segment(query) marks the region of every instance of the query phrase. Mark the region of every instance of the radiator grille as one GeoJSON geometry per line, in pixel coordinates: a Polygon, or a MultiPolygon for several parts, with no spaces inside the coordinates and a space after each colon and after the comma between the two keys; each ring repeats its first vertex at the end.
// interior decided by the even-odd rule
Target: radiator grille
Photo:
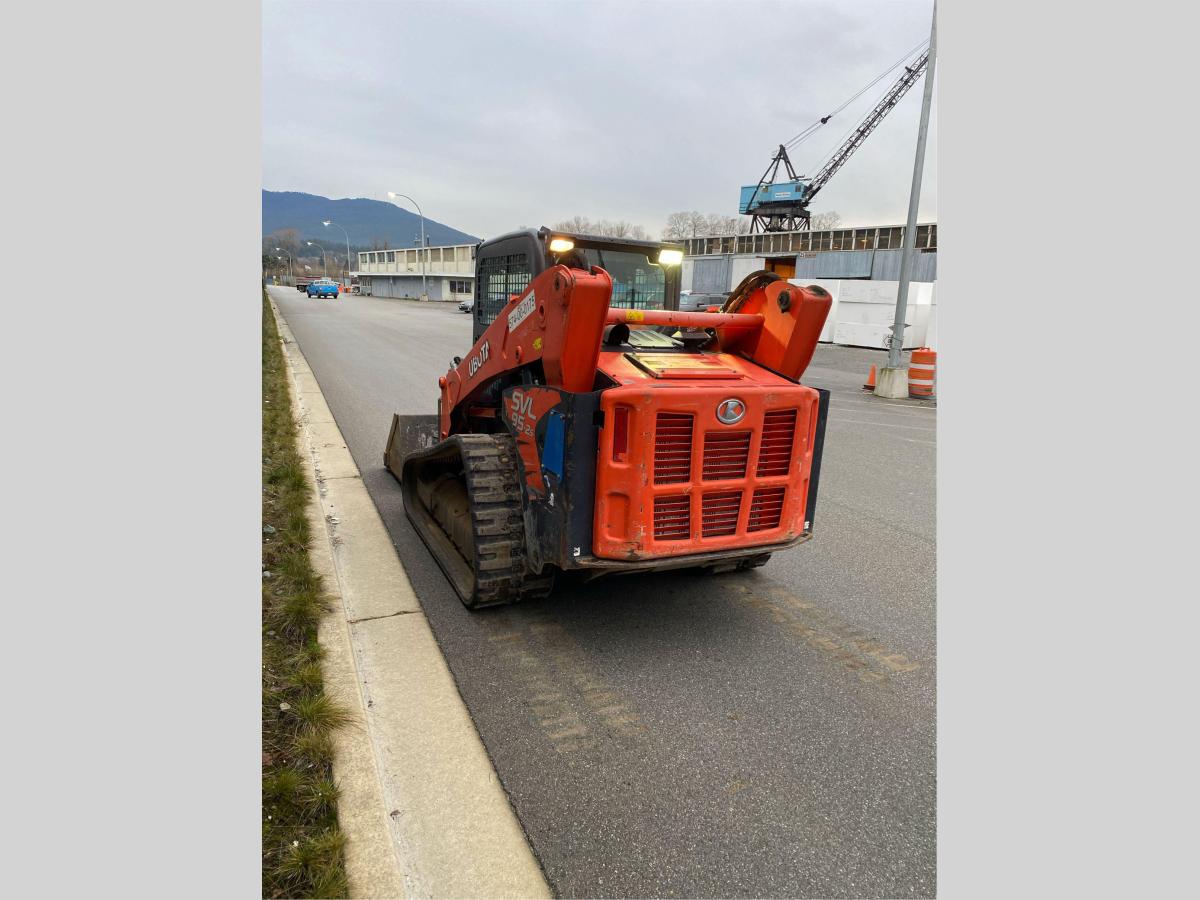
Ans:
{"type": "Polygon", "coordinates": [[[786,487],[782,485],[773,487],[760,488],[754,491],[749,516],[747,531],[752,532],[767,530],[778,527],[780,523],[786,487]]]}
{"type": "Polygon", "coordinates": [[[724,431],[706,431],[704,445],[703,470],[703,480],[711,481],[741,479],[745,477],[751,436],[751,432],[747,431],[732,432],[724,431]]]}
{"type": "Polygon", "coordinates": [[[797,409],[772,411],[765,413],[757,470],[757,477],[784,476],[789,473],[796,425],[797,409]]]}
{"type": "Polygon", "coordinates": [[[704,494],[702,501],[702,534],[705,538],[724,536],[735,534],[740,510],[742,495],[740,490],[704,494]]]}
{"type": "Polygon", "coordinates": [[[654,538],[659,541],[686,540],[690,535],[690,495],[685,495],[655,497],[654,503],[654,538]]]}
{"type": "Polygon", "coordinates": [[[693,415],[665,412],[658,412],[656,420],[654,470],[654,483],[665,484],[687,482],[690,478],[693,423],[693,415]]]}

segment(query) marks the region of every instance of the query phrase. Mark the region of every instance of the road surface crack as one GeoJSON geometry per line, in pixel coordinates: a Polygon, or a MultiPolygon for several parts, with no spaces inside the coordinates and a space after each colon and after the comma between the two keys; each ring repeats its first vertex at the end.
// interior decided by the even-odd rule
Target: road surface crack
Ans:
{"type": "Polygon", "coordinates": [[[369,616],[356,619],[348,620],[348,624],[357,624],[370,621],[417,613],[419,610],[403,610],[392,613],[374,616],[369,616]]]}

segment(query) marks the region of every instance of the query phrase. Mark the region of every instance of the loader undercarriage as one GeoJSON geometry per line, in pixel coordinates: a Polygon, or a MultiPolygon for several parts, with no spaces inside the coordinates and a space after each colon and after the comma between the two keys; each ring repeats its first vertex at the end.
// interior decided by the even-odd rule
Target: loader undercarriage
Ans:
{"type": "Polygon", "coordinates": [[[527,566],[519,466],[515,443],[509,435],[465,434],[451,437],[432,448],[409,456],[404,463],[401,481],[407,515],[466,606],[473,609],[547,596],[553,587],[553,573],[534,575],[527,566]]]}

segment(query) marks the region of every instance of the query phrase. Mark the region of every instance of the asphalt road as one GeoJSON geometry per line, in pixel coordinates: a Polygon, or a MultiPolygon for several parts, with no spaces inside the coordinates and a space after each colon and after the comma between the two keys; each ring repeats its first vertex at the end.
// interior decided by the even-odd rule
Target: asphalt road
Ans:
{"type": "Polygon", "coordinates": [[[271,290],[314,372],[386,525],[513,806],[553,889],[563,897],[927,897],[935,895],[935,410],[923,403],[882,401],[859,390],[869,364],[884,361],[880,352],[821,346],[803,382],[833,391],[813,540],[750,572],[713,576],[673,573],[612,578],[561,590],[548,600],[474,614],[465,610],[405,518],[398,486],[381,464],[392,412],[431,413],[436,410],[436,379],[470,344],[470,318],[448,306],[356,297],[311,302],[292,288],[271,290]]]}

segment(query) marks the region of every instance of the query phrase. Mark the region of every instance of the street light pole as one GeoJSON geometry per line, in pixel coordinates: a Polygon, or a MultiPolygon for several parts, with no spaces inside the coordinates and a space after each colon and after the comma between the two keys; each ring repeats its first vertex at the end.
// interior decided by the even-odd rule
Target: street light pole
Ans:
{"type": "MultiPolygon", "coordinates": [[[[930,109],[932,98],[936,52],[936,4],[935,0],[922,105],[907,219],[902,254],[895,316],[889,348],[888,369],[900,371],[908,294],[915,257],[916,223],[922,180],[930,109]]],[[[875,393],[895,397],[899,396],[908,397],[907,376],[903,380],[903,390],[901,394],[899,381],[892,385],[892,378],[888,379],[890,390],[884,387],[885,378],[881,377],[875,393]]]]}
{"type": "Polygon", "coordinates": [[[345,228],[332,220],[323,221],[323,225],[327,227],[333,225],[341,229],[346,237],[346,242],[347,258],[346,256],[347,272],[346,286],[349,290],[349,283],[352,277],[350,249],[348,234],[345,228]]]}
{"type": "Polygon", "coordinates": [[[318,243],[311,241],[306,242],[308,246],[317,246],[321,251],[323,260],[324,276],[328,278],[328,266],[327,259],[325,255],[325,250],[318,243]]]}
{"type": "Polygon", "coordinates": [[[288,254],[289,268],[289,277],[295,278],[291,252],[281,247],[276,247],[275,250],[288,254]]]}
{"type": "Polygon", "coordinates": [[[415,200],[407,195],[389,191],[388,194],[389,198],[394,200],[398,197],[402,197],[412,203],[417,209],[420,218],[421,236],[421,246],[419,252],[419,256],[421,261],[422,281],[422,295],[420,299],[424,301],[428,301],[426,274],[426,244],[423,212],[415,200]]]}

